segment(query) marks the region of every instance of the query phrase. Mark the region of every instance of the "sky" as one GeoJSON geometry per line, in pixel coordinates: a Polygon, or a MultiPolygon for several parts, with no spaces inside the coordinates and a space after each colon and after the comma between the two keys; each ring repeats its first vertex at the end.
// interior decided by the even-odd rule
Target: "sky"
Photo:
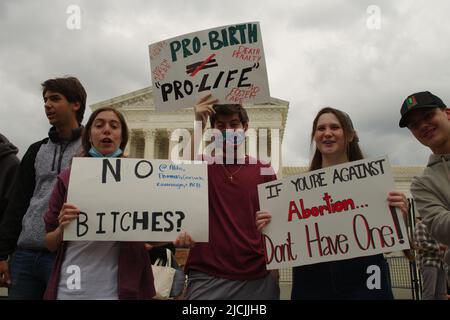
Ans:
{"type": "MultiPolygon", "coordinates": [[[[271,97],[289,101],[289,110],[283,145],[283,165],[306,166],[310,158],[310,136],[313,118],[322,107],[331,106],[347,112],[352,119],[364,153],[369,157],[388,155],[392,164],[406,166],[425,165],[430,151],[415,140],[408,130],[398,128],[400,106],[407,96],[415,92],[428,90],[440,97],[446,104],[450,103],[450,41],[449,0],[398,0],[394,1],[334,0],[237,0],[218,1],[214,0],[158,0],[110,0],[72,1],[57,0],[0,0],[0,132],[19,148],[19,156],[23,155],[30,144],[45,137],[49,127],[44,111],[40,84],[47,79],[60,76],[73,75],[79,78],[87,90],[89,105],[152,85],[147,45],[183,34],[220,26],[246,22],[260,21],[271,97]],[[67,23],[74,15],[69,6],[77,6],[81,12],[79,29],[68,28],[67,23]]],[[[88,107],[85,118],[91,113],[88,107]]]]}

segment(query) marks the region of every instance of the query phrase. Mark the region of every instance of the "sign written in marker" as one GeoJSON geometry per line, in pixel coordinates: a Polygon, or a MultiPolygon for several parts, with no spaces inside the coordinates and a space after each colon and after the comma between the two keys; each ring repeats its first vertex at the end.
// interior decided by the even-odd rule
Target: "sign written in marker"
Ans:
{"type": "Polygon", "coordinates": [[[180,231],[187,231],[196,242],[208,242],[208,189],[206,164],[176,164],[167,160],[130,159],[122,158],[74,158],[72,165],[68,194],[68,202],[77,205],[81,211],[78,219],[68,225],[64,233],[64,240],[121,241],[173,241],[180,231]]]}
{"type": "Polygon", "coordinates": [[[198,32],[187,34],[149,45],[149,51],[155,103],[156,110],[173,110],[193,106],[202,95],[211,92],[222,103],[261,103],[268,102],[270,98],[265,59],[259,22],[251,22],[214,28],[198,32]]]}
{"type": "Polygon", "coordinates": [[[390,191],[394,191],[394,183],[390,166],[387,157],[372,159],[368,159],[347,163],[310,172],[296,176],[287,177],[281,180],[259,185],[258,190],[261,210],[271,212],[272,222],[265,228],[263,236],[266,250],[267,268],[272,269],[312,264],[322,262],[340,260],[400,250],[409,248],[406,229],[402,218],[393,207],[389,207],[386,199],[390,191]]]}

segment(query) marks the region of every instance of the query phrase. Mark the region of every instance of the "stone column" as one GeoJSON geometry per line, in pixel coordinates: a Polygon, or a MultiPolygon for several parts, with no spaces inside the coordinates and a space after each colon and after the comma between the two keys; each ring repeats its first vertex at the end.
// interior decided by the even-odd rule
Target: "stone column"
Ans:
{"type": "MultiPolygon", "coordinates": [[[[274,152],[278,152],[278,161],[276,169],[275,167],[275,162],[274,164],[274,168],[278,177],[282,178],[283,159],[282,156],[282,137],[283,137],[282,133],[283,133],[281,128],[272,128],[274,129],[278,129],[278,137],[274,137],[276,140],[277,138],[278,146],[274,152]]],[[[274,158],[274,154],[272,151],[271,155],[272,159],[274,158]]],[[[271,144],[273,143],[273,139],[272,138],[271,144]]],[[[274,160],[272,160],[273,163],[274,160]]]]}
{"type": "Polygon", "coordinates": [[[145,129],[143,130],[144,134],[145,143],[144,154],[144,158],[149,159],[154,159],[155,157],[154,153],[155,147],[155,139],[157,131],[156,129],[145,129]]]}
{"type": "Polygon", "coordinates": [[[191,150],[190,159],[193,160],[197,160],[194,157],[194,149],[196,149],[192,146],[194,146],[194,129],[189,129],[190,134],[191,138],[191,142],[190,140],[189,143],[191,146],[191,150]]]}
{"type": "Polygon", "coordinates": [[[129,130],[129,133],[128,142],[125,148],[124,153],[125,155],[129,157],[132,156],[131,153],[133,141],[134,134],[132,130],[129,130]]]}
{"type": "Polygon", "coordinates": [[[174,129],[167,129],[168,139],[168,152],[167,159],[171,160],[171,155],[172,149],[176,142],[171,140],[171,136],[174,129]]]}

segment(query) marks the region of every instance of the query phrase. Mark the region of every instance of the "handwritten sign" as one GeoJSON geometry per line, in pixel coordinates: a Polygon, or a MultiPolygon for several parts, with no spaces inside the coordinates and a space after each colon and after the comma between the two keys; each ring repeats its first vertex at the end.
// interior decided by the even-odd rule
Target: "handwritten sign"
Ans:
{"type": "Polygon", "coordinates": [[[211,92],[222,103],[261,103],[268,102],[270,98],[265,59],[259,22],[253,22],[215,28],[184,35],[150,45],[149,50],[155,105],[156,110],[163,110],[168,111],[193,106],[202,95],[211,92]]]}
{"type": "Polygon", "coordinates": [[[288,177],[281,180],[259,185],[258,190],[261,209],[272,213],[272,222],[265,228],[263,236],[266,250],[267,269],[271,269],[312,264],[322,262],[346,259],[405,249],[409,248],[406,228],[400,213],[388,206],[387,199],[388,193],[395,190],[392,172],[387,157],[351,162],[306,173],[301,175],[288,177]]]}
{"type": "Polygon", "coordinates": [[[128,159],[122,158],[74,158],[72,165],[68,194],[68,202],[77,205],[81,212],[78,218],[67,226],[64,233],[64,240],[117,241],[171,241],[175,240],[180,231],[187,231],[196,242],[208,242],[208,189],[206,164],[175,164],[168,160],[128,159]]]}

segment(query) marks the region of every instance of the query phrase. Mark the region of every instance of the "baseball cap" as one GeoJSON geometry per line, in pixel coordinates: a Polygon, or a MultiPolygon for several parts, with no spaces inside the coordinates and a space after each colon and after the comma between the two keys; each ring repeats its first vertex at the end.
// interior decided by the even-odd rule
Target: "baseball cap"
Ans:
{"type": "Polygon", "coordinates": [[[415,93],[407,97],[403,103],[400,110],[401,116],[400,120],[399,125],[402,128],[407,126],[406,120],[408,114],[412,111],[417,109],[428,108],[446,108],[446,106],[440,98],[434,95],[428,91],[421,92],[415,93]]]}

